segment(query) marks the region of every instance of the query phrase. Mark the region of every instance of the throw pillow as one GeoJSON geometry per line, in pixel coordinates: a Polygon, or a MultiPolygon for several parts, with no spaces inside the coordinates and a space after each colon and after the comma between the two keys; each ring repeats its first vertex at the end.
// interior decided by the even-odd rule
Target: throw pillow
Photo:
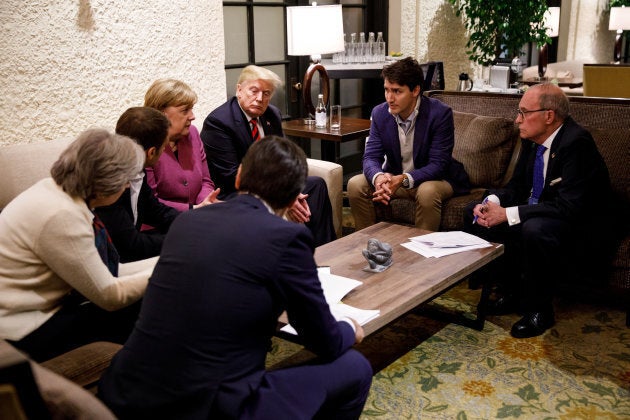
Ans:
{"type": "Polygon", "coordinates": [[[512,155],[519,136],[517,128],[513,120],[507,118],[483,116],[475,114],[453,111],[455,131],[455,142],[452,156],[463,164],[468,174],[473,187],[496,188],[502,185],[512,155]]]}

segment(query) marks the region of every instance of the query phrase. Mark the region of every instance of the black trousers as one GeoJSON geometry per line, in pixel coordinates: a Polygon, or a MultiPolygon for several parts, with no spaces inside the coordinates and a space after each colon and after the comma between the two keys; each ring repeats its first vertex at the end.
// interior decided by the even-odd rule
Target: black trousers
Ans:
{"type": "Polygon", "coordinates": [[[20,340],[16,341],[10,341],[12,345],[26,353],[35,361],[40,362],[50,359],[80,346],[97,341],[107,341],[124,344],[135,324],[140,310],[141,301],[119,310],[110,312],[102,309],[79,296],[73,296],[68,298],[60,310],[38,328],[20,340]]]}
{"type": "Polygon", "coordinates": [[[481,280],[498,284],[505,293],[514,293],[519,302],[520,309],[525,312],[547,311],[552,309],[552,301],[557,281],[566,281],[571,272],[570,262],[575,255],[573,251],[578,238],[570,224],[565,220],[542,217],[529,219],[517,225],[509,226],[507,222],[489,229],[472,223],[472,210],[477,203],[472,203],[466,209],[464,216],[464,230],[489,241],[504,244],[505,254],[484,272],[490,278],[481,280]]]}
{"type": "Polygon", "coordinates": [[[305,187],[303,193],[309,195],[306,200],[311,211],[311,220],[306,225],[312,233],[314,238],[315,246],[319,246],[335,240],[336,238],[333,222],[332,206],[329,198],[328,191],[325,181],[321,177],[309,176],[307,178],[305,187]]]}

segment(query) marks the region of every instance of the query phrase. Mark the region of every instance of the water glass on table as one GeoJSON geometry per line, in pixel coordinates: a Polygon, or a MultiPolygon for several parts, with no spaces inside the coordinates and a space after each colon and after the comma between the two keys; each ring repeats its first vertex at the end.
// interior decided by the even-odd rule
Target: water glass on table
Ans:
{"type": "Polygon", "coordinates": [[[330,129],[333,130],[340,130],[341,126],[341,105],[331,105],[330,110],[330,129]]]}

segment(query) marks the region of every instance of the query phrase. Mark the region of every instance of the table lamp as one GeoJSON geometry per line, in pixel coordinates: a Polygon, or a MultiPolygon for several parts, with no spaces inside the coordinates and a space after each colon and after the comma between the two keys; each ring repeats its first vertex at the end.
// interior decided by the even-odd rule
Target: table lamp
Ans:
{"type": "MultiPolygon", "coordinates": [[[[549,7],[544,16],[544,25],[547,34],[550,38],[559,36],[560,7],[549,7]]],[[[548,60],[548,44],[546,43],[539,48],[538,71],[539,79],[543,79],[547,70],[548,60]]]]}
{"type": "Polygon", "coordinates": [[[609,30],[616,30],[616,36],[614,50],[614,62],[618,64],[621,60],[621,51],[622,47],[623,31],[630,29],[630,7],[620,6],[622,7],[613,7],[610,9],[609,30]]]}
{"type": "Polygon", "coordinates": [[[314,73],[318,71],[320,78],[320,88],[324,98],[324,105],[328,104],[330,86],[327,72],[321,62],[321,55],[344,50],[343,22],[341,5],[331,5],[319,6],[314,2],[312,6],[301,6],[287,7],[287,37],[288,55],[297,56],[310,55],[311,63],[304,76],[302,85],[293,85],[297,90],[302,89],[304,104],[308,115],[312,118],[315,110],[311,97],[311,83],[314,73]]]}

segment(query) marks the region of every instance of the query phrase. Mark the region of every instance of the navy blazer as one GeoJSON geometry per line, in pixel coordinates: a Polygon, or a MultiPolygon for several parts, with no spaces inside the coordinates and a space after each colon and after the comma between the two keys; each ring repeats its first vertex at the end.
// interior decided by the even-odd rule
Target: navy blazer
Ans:
{"type": "Polygon", "coordinates": [[[95,212],[103,222],[121,258],[121,263],[139,260],[159,255],[164,237],[172,222],[181,213],[175,209],[159,202],[146,180],[145,176],[138,196],[137,213],[137,220],[134,225],[131,203],[130,189],[126,189],[116,203],[109,206],[96,208],[95,212]],[[154,227],[153,231],[140,231],[143,224],[154,227]]]}
{"type": "MultiPolygon", "coordinates": [[[[220,198],[222,199],[235,192],[234,183],[238,167],[246,152],[253,142],[250,125],[245,115],[239,106],[237,98],[233,97],[210,113],[206,118],[200,135],[204,145],[211,176],[216,186],[221,188],[220,198]]],[[[265,136],[270,135],[283,136],[281,112],[270,103],[265,112],[259,119],[264,131],[265,136]]]]}
{"type": "MultiPolygon", "coordinates": [[[[572,118],[568,117],[553,141],[549,155],[543,190],[538,205],[528,205],[527,202],[531,192],[533,181],[533,169],[536,150],[536,144],[528,140],[522,140],[521,154],[513,175],[505,188],[489,192],[497,194],[503,207],[519,206],[519,214],[522,222],[533,217],[546,217],[563,219],[575,225],[585,225],[594,220],[593,214],[612,214],[607,208],[611,202],[612,193],[608,170],[590,133],[575,122],[572,118]]],[[[599,228],[603,228],[602,221],[598,220],[599,228]]]]}
{"type": "MultiPolygon", "coordinates": [[[[263,383],[266,355],[277,327],[277,319],[284,309],[307,348],[326,360],[337,358],[355,343],[355,333],[348,323],[334,319],[324,298],[313,256],[314,248],[311,234],[303,225],[289,222],[271,213],[259,199],[249,195],[238,195],[231,200],[183,213],[176,219],[167,235],[160,258],[151,277],[134,331],[101,380],[99,395],[119,417],[142,418],[157,414],[161,418],[237,418],[242,402],[263,383]]],[[[294,401],[298,408],[302,401],[294,401]]]]}
{"type": "MultiPolygon", "coordinates": [[[[467,193],[470,188],[468,177],[462,164],[454,159],[452,155],[454,144],[454,126],[452,109],[437,99],[422,97],[417,118],[415,124],[413,146],[413,159],[415,170],[409,172],[414,181],[414,188],[423,182],[433,180],[446,180],[451,184],[456,195],[467,193]]],[[[363,161],[363,171],[370,185],[375,174],[379,172],[387,172],[398,175],[403,173],[401,152],[398,128],[395,118],[389,111],[389,105],[385,102],[375,107],[372,112],[369,138],[366,143],[363,161]]]]}

